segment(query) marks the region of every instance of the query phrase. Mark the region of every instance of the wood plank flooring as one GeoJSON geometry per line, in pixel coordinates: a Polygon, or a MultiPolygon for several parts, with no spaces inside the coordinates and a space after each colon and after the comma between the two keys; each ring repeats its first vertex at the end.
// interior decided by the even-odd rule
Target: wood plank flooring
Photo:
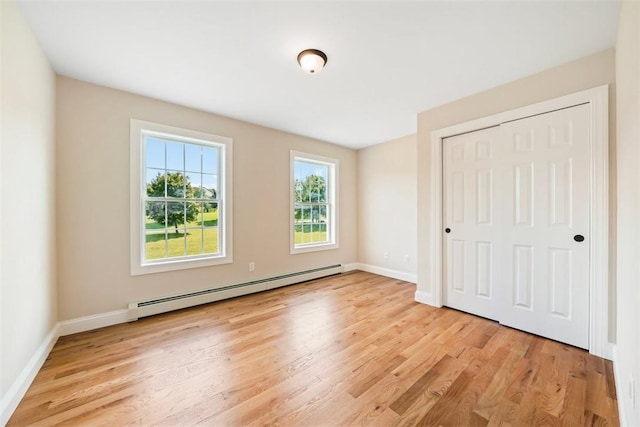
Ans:
{"type": "Polygon", "coordinates": [[[183,426],[197,424],[219,426],[272,425],[294,426],[393,425],[472,426],[524,425],[619,425],[611,363],[575,348],[498,325],[491,321],[446,308],[438,309],[414,302],[415,285],[363,272],[356,272],[143,319],[138,321],[60,338],[8,425],[12,426],[85,425],[154,425],[183,426]]]}

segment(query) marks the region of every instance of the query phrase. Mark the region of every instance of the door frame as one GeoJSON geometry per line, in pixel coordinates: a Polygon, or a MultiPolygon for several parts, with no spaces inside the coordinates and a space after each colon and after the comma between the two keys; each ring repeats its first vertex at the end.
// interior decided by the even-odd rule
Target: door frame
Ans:
{"type": "Polygon", "coordinates": [[[590,149],[590,205],[589,256],[590,260],[589,277],[590,301],[589,350],[592,354],[609,359],[612,357],[608,336],[609,296],[609,201],[608,108],[608,84],[598,87],[478,119],[436,130],[431,133],[431,162],[430,229],[432,238],[430,246],[429,267],[429,278],[433,286],[433,293],[416,292],[416,300],[437,307],[442,307],[443,299],[443,224],[443,139],[453,136],[499,125],[503,123],[587,103],[590,107],[591,144],[590,149]]]}

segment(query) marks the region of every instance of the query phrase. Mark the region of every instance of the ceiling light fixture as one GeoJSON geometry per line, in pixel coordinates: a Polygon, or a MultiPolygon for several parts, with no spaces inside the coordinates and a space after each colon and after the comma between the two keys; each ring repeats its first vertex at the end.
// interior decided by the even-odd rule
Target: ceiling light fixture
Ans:
{"type": "Polygon", "coordinates": [[[319,50],[315,49],[306,49],[299,53],[297,57],[297,60],[301,67],[304,71],[310,74],[315,74],[319,72],[323,69],[327,62],[327,57],[325,53],[319,50]]]}

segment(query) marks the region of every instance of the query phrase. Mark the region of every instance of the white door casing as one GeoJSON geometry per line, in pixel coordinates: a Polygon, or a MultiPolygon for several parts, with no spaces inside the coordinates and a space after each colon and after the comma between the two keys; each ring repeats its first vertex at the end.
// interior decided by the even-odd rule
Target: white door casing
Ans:
{"type": "Polygon", "coordinates": [[[430,212],[429,240],[430,248],[427,260],[428,276],[419,280],[415,297],[416,301],[438,307],[442,307],[443,297],[443,227],[443,179],[442,174],[443,140],[448,137],[494,126],[511,121],[582,104],[587,104],[589,108],[590,124],[590,160],[589,179],[591,183],[591,191],[589,197],[589,210],[590,222],[589,239],[584,240],[588,247],[590,260],[589,273],[589,351],[598,356],[610,359],[612,346],[608,342],[608,308],[609,304],[608,267],[608,138],[608,85],[598,87],[464,123],[437,130],[431,133],[430,160],[430,212]]]}

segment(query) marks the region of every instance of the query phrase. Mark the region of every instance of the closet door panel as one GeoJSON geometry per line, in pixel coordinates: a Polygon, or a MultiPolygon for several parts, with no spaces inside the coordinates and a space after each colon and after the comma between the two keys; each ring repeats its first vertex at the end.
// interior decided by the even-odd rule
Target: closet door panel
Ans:
{"type": "Polygon", "coordinates": [[[497,292],[499,268],[498,229],[499,225],[495,186],[498,180],[495,169],[498,164],[497,127],[445,139],[443,164],[444,176],[443,200],[444,212],[443,248],[444,266],[444,305],[491,319],[498,320],[497,292]]]}
{"type": "Polygon", "coordinates": [[[501,135],[506,145],[514,148],[508,159],[513,179],[505,181],[503,205],[510,214],[510,220],[504,223],[504,243],[506,247],[501,289],[505,291],[500,310],[500,320],[503,324],[587,349],[588,347],[589,317],[589,253],[588,249],[590,176],[589,171],[590,147],[590,119],[588,106],[582,105],[520,120],[501,125],[501,135]],[[583,242],[574,240],[577,235],[584,236],[583,242]]]}

